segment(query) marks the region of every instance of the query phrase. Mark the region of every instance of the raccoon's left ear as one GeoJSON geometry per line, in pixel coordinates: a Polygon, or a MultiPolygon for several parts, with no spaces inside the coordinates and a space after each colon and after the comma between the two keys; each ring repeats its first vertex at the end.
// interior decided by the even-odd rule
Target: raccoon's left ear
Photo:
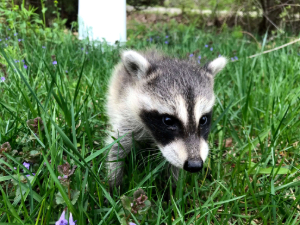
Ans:
{"type": "Polygon", "coordinates": [[[140,79],[146,76],[151,66],[147,59],[137,52],[132,50],[127,50],[122,53],[122,61],[126,69],[131,75],[136,76],[140,79]]]}
{"type": "Polygon", "coordinates": [[[228,61],[225,57],[221,56],[222,57],[219,57],[215,59],[207,65],[207,68],[210,73],[214,76],[223,69],[226,65],[228,61]]]}

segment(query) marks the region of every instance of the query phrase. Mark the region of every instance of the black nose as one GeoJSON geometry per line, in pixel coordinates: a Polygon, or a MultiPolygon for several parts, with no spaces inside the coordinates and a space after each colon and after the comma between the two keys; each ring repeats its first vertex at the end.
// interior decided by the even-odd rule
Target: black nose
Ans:
{"type": "Polygon", "coordinates": [[[185,161],[183,168],[185,170],[192,173],[199,172],[203,167],[203,162],[202,160],[194,161],[189,160],[185,161]]]}

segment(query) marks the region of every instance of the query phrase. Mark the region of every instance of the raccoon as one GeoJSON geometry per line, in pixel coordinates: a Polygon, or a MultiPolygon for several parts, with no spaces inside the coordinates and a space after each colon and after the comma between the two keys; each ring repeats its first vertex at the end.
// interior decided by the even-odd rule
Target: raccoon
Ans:
{"type": "MultiPolygon", "coordinates": [[[[153,143],[158,147],[165,159],[176,168],[180,168],[192,173],[200,171],[208,155],[209,147],[207,142],[215,98],[213,90],[214,76],[225,67],[228,60],[224,57],[219,57],[202,67],[191,60],[184,60],[168,57],[156,51],[138,52],[131,50],[124,50],[121,55],[122,62],[116,66],[110,81],[107,99],[107,113],[112,129],[110,136],[116,137],[129,133],[119,143],[124,147],[120,149],[116,143],[108,154],[107,167],[110,187],[118,186],[122,183],[124,157],[131,151],[132,133],[135,140],[153,143]]],[[[114,140],[110,137],[105,142],[110,143],[114,140]]]]}

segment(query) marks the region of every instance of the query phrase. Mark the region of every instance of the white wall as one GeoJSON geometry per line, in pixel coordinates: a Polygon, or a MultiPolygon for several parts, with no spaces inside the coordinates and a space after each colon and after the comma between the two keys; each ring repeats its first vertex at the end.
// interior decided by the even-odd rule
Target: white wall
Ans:
{"type": "Polygon", "coordinates": [[[126,41],[126,0],[79,0],[79,11],[78,15],[79,21],[79,39],[84,39],[88,36],[91,41],[96,40],[102,41],[103,37],[108,43],[113,44],[117,41],[124,42],[126,41]]]}

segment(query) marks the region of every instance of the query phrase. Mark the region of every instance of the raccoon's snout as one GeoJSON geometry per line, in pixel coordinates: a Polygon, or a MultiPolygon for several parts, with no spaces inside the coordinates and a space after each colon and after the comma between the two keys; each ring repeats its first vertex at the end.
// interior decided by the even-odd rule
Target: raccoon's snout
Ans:
{"type": "Polygon", "coordinates": [[[183,169],[189,172],[194,173],[199,172],[203,167],[203,161],[201,159],[198,161],[186,160],[184,164],[183,169]]]}

